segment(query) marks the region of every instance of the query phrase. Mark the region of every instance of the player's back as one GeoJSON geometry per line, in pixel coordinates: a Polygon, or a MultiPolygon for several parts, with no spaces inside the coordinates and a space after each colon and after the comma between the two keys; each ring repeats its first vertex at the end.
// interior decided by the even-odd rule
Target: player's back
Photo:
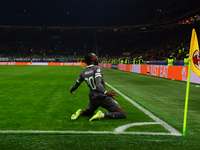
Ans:
{"type": "Polygon", "coordinates": [[[94,95],[93,94],[98,92],[97,89],[96,83],[95,79],[98,77],[102,78],[101,79],[101,83],[105,89],[105,83],[104,81],[101,67],[94,65],[89,65],[91,66],[87,66],[81,73],[81,76],[82,80],[86,81],[87,84],[90,89],[90,95],[94,95]]]}
{"type": "Polygon", "coordinates": [[[87,66],[82,72],[82,76],[84,81],[85,80],[91,90],[95,90],[96,89],[95,80],[95,73],[98,66],[90,65],[91,66],[87,66]]]}

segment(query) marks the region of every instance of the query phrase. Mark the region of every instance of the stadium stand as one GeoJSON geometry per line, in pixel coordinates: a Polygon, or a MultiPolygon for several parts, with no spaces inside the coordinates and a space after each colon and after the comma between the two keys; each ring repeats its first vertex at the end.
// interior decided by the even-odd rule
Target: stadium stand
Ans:
{"type": "Polygon", "coordinates": [[[173,55],[179,59],[183,60],[184,56],[188,51],[190,39],[192,28],[196,29],[198,36],[200,31],[199,22],[194,25],[179,25],[174,28],[166,28],[151,30],[140,30],[132,28],[122,28],[114,29],[116,28],[106,29],[59,29],[37,28],[0,28],[0,34],[2,35],[0,38],[0,57],[23,57],[21,58],[27,57],[31,58],[35,57],[44,58],[60,58],[64,57],[75,56],[80,57],[85,55],[85,53],[98,50],[98,56],[101,58],[115,58],[122,57],[124,52],[131,52],[131,58],[142,56],[144,60],[149,60],[152,56],[156,60],[165,60],[169,55],[173,55]],[[179,49],[182,49],[184,47],[185,51],[179,54],[179,49]]]}

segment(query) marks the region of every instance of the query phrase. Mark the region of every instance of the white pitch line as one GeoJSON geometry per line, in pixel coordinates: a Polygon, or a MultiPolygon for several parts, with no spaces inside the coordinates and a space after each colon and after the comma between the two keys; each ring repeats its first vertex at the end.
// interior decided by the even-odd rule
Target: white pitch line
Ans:
{"type": "Polygon", "coordinates": [[[135,102],[119,91],[110,85],[111,84],[106,83],[106,85],[113,89],[124,98],[134,105],[136,107],[142,111],[151,118],[155,121],[159,123],[160,124],[170,132],[171,132],[172,135],[182,136],[182,134],[180,133],[175,129],[169,125],[168,124],[157,117],[144,108],[140,106],[140,105],[135,102]]]}
{"type": "Polygon", "coordinates": [[[116,133],[118,132],[104,131],[51,131],[35,130],[34,131],[32,130],[6,130],[4,131],[0,131],[0,134],[128,134],[135,135],[133,134],[138,135],[165,135],[182,136],[180,135],[170,133],[156,132],[122,132],[116,133]]]}
{"type": "Polygon", "coordinates": [[[114,131],[118,133],[125,132],[123,131],[127,129],[128,128],[129,128],[133,126],[138,126],[147,125],[160,124],[157,122],[141,122],[137,123],[133,123],[120,126],[117,128],[116,127],[114,131]]]}

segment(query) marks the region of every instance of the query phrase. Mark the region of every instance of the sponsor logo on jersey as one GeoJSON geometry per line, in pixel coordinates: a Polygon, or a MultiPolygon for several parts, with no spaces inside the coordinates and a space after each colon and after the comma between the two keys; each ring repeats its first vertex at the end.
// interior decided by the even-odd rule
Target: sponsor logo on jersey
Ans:
{"type": "Polygon", "coordinates": [[[93,73],[93,70],[89,70],[91,71],[87,71],[83,74],[85,75],[93,73]]]}

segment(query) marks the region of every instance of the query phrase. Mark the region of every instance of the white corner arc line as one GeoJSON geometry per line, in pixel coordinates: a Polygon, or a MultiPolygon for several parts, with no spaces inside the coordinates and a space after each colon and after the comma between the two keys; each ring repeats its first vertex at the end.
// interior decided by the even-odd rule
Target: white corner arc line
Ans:
{"type": "Polygon", "coordinates": [[[160,119],[144,108],[142,107],[138,104],[128,97],[112,86],[106,82],[105,82],[107,86],[108,86],[113,89],[124,98],[134,105],[136,107],[142,111],[151,118],[155,121],[162,125],[162,126],[174,135],[181,136],[182,134],[180,133],[175,129],[171,126],[169,125],[165,122],[160,119]]]}
{"type": "Polygon", "coordinates": [[[160,124],[157,122],[140,122],[138,123],[132,123],[120,126],[114,129],[116,130],[113,130],[117,133],[120,133],[125,132],[123,131],[130,127],[134,126],[138,126],[147,125],[160,124]]]}

